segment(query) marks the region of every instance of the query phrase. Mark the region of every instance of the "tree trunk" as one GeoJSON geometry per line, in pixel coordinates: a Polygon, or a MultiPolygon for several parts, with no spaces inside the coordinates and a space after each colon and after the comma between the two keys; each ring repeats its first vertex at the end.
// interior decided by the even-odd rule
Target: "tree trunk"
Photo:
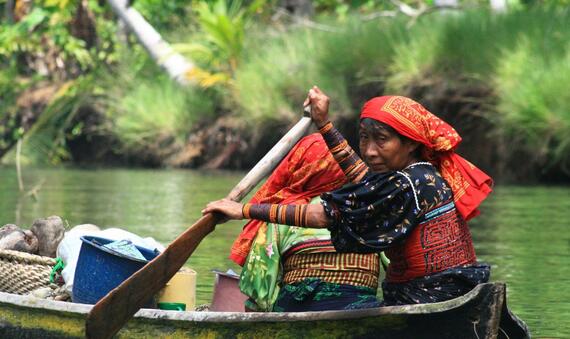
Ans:
{"type": "Polygon", "coordinates": [[[13,12],[14,8],[14,0],[7,0],[4,6],[4,15],[6,19],[7,23],[12,23],[14,20],[13,12]]]}
{"type": "Polygon", "coordinates": [[[88,2],[87,0],[80,0],[77,5],[76,13],[71,23],[70,31],[73,36],[84,41],[86,45],[84,46],[88,49],[92,47],[96,44],[97,38],[97,34],[96,27],[95,18],[93,14],[89,9],[88,2]]]}
{"type": "Polygon", "coordinates": [[[490,0],[490,5],[493,11],[496,12],[506,12],[507,8],[507,1],[505,0],[490,0]]]}
{"type": "Polygon", "coordinates": [[[435,0],[434,3],[436,7],[458,7],[458,0],[435,0]]]}
{"type": "Polygon", "coordinates": [[[312,1],[308,0],[282,0],[280,5],[290,13],[296,16],[307,17],[311,17],[314,12],[312,1]]]}
{"type": "Polygon", "coordinates": [[[187,76],[188,72],[194,68],[194,64],[180,54],[175,52],[172,48],[161,36],[144,18],[137,10],[132,7],[127,7],[128,4],[126,0],[107,0],[114,11],[133,33],[150,54],[153,59],[163,68],[167,71],[171,78],[175,80],[182,85],[187,85],[191,82],[187,76]]]}

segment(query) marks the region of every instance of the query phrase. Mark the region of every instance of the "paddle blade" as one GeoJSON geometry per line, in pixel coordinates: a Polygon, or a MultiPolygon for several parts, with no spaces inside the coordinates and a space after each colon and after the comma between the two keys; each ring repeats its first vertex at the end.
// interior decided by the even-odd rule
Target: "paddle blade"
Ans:
{"type": "Polygon", "coordinates": [[[171,243],[166,250],[110,292],[93,307],[87,317],[86,324],[86,338],[110,338],[119,331],[124,324],[147,302],[149,298],[159,292],[184,264],[188,258],[198,246],[202,239],[214,229],[217,221],[216,217],[210,213],[201,218],[171,243]]]}
{"type": "MultiPolygon", "coordinates": [[[[95,305],[87,317],[86,328],[86,335],[91,338],[108,338],[117,333],[120,329],[150,297],[157,293],[172,277],[186,261],[204,237],[212,231],[218,220],[216,216],[210,214],[203,217],[181,235],[161,254],[108,294],[95,305]]],[[[270,173],[289,151],[308,130],[311,125],[311,119],[307,116],[303,116],[278,142],[234,188],[227,197],[232,200],[239,201],[251,191],[266,175],[270,173]]]]}

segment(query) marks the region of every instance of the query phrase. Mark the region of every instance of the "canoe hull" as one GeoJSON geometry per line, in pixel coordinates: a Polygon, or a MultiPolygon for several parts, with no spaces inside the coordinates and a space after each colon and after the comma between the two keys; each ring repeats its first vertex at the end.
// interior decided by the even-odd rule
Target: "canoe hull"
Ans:
{"type": "MultiPolygon", "coordinates": [[[[493,338],[500,337],[499,325],[505,299],[505,285],[500,283],[481,284],[466,296],[441,303],[390,307],[364,310],[293,313],[190,312],[184,312],[153,310],[140,310],[117,335],[122,338],[161,337],[179,338],[192,337],[225,338],[239,337],[256,338],[264,337],[295,338],[303,337],[354,338],[372,337],[377,338],[424,338],[428,337],[447,338],[493,338]]],[[[91,306],[42,300],[0,293],[0,338],[56,338],[85,337],[85,319],[91,306]]]]}

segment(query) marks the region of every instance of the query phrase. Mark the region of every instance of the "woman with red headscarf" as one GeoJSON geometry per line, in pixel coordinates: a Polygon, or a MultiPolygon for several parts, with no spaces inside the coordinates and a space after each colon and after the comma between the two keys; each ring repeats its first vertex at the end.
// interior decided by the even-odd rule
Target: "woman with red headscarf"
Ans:
{"type": "Polygon", "coordinates": [[[480,283],[488,281],[490,271],[488,265],[477,263],[471,236],[466,221],[477,215],[479,205],[491,191],[492,181],[487,175],[453,151],[461,139],[452,127],[409,98],[398,96],[386,96],[373,98],[364,105],[360,118],[360,152],[364,161],[356,154],[328,119],[329,98],[315,86],[310,90],[305,104],[311,104],[313,119],[334,157],[352,184],[321,195],[322,204],[240,204],[225,200],[210,203],[203,212],[219,211],[234,219],[247,218],[280,222],[284,224],[318,228],[327,227],[330,231],[335,249],[340,252],[371,253],[385,251],[390,261],[383,287],[385,305],[389,305],[437,302],[447,300],[464,294],[480,283]]]}
{"type": "MultiPolygon", "coordinates": [[[[341,309],[352,307],[358,304],[376,301],[376,293],[378,285],[379,259],[377,254],[337,253],[332,245],[330,232],[326,229],[293,227],[257,220],[250,220],[245,226],[232,247],[230,258],[243,267],[239,283],[241,291],[250,298],[245,302],[248,309],[256,311],[311,311],[341,309]]],[[[345,175],[329,151],[325,142],[320,134],[314,133],[302,139],[298,142],[251,199],[249,203],[282,204],[297,204],[320,203],[319,195],[338,188],[347,182],[345,175]]]]}

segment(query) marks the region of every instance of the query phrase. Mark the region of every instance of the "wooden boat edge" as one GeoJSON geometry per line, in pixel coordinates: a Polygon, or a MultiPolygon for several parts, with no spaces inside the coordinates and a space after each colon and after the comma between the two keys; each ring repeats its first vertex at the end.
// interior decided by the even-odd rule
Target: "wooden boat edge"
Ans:
{"type": "MultiPolygon", "coordinates": [[[[443,302],[427,304],[396,306],[357,310],[344,310],[315,312],[255,313],[233,312],[184,312],[153,309],[141,309],[135,314],[135,318],[170,320],[179,321],[202,322],[231,323],[236,322],[282,322],[328,320],[346,320],[391,314],[396,315],[404,314],[408,315],[415,314],[430,314],[449,311],[463,306],[483,293],[491,293],[503,298],[506,292],[505,284],[500,282],[479,284],[471,291],[463,296],[443,302]]],[[[43,309],[52,311],[74,313],[80,315],[85,315],[91,310],[92,305],[40,299],[34,297],[18,295],[0,292],[0,304],[7,304],[27,308],[43,309]]]]}

